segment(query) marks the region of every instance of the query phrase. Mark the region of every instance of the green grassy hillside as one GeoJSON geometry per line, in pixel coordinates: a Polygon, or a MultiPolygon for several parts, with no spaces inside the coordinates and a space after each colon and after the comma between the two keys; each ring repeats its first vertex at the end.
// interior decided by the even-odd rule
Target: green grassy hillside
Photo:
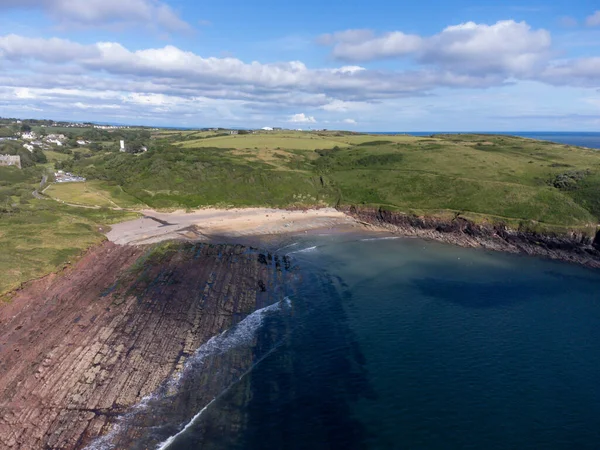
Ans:
{"type": "Polygon", "coordinates": [[[333,205],[340,204],[365,205],[433,215],[459,212],[478,220],[503,220],[511,224],[529,223],[539,228],[595,228],[600,217],[600,152],[570,146],[506,136],[474,135],[442,135],[431,137],[364,135],[328,132],[315,133],[286,132],[266,134],[208,137],[198,140],[182,140],[181,134],[160,135],[161,145],[142,155],[109,154],[76,162],[76,169],[91,178],[102,179],[123,187],[124,192],[141,203],[157,208],[185,207],[190,208],[212,205],[247,206],[333,205]]]}
{"type": "Polygon", "coordinates": [[[279,132],[231,136],[216,132],[155,132],[148,152],[139,154],[112,152],[64,155],[21,171],[15,168],[0,168],[0,245],[5,250],[0,257],[0,269],[4,274],[0,286],[0,293],[17,286],[21,282],[47,273],[103,238],[99,228],[134,215],[133,210],[150,207],[164,209],[211,206],[234,207],[254,206],[295,207],[349,205],[366,206],[439,217],[453,217],[457,214],[478,222],[503,222],[514,227],[525,227],[541,231],[567,232],[574,230],[594,233],[600,220],[600,151],[506,136],[472,135],[441,135],[430,137],[371,135],[337,132],[279,132]],[[93,209],[71,207],[52,200],[34,200],[31,194],[51,164],[58,164],[88,178],[88,182],[53,185],[46,191],[50,198],[93,209]]]}

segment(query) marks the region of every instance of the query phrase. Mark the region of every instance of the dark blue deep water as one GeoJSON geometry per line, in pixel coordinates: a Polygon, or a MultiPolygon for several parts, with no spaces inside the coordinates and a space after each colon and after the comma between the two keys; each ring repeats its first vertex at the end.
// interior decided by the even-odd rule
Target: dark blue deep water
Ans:
{"type": "MultiPolygon", "coordinates": [[[[230,384],[180,435],[163,447],[175,450],[206,449],[594,449],[600,448],[600,273],[572,265],[533,258],[464,249],[413,239],[379,239],[368,236],[334,235],[290,238],[286,250],[300,268],[301,280],[286,304],[274,307],[253,323],[253,340],[249,351],[253,359],[250,369],[230,384]]],[[[222,367],[215,377],[229,375],[222,367]]]]}

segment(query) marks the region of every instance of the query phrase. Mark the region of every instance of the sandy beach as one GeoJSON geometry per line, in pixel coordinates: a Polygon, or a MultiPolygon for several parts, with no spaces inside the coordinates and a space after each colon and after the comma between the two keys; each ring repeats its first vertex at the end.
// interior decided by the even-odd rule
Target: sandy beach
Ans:
{"type": "Polygon", "coordinates": [[[345,214],[332,208],[294,211],[260,208],[246,208],[242,209],[204,209],[191,212],[179,211],[171,212],[141,211],[145,217],[114,225],[107,236],[110,241],[120,245],[130,245],[149,244],[172,239],[199,241],[208,240],[212,237],[227,237],[231,238],[247,236],[275,235],[279,234],[300,232],[317,229],[327,229],[335,227],[360,227],[359,222],[345,214]]]}

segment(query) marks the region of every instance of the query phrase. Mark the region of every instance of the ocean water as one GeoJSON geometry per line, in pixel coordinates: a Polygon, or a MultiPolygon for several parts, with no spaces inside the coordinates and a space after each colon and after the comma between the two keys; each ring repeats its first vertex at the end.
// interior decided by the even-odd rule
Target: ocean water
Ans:
{"type": "MultiPolygon", "coordinates": [[[[580,146],[589,148],[600,149],[600,132],[537,132],[533,131],[531,132],[477,132],[477,134],[497,134],[517,136],[533,139],[549,141],[569,145],[580,146]]],[[[408,134],[418,136],[428,136],[434,134],[461,134],[459,133],[437,132],[408,132],[404,133],[375,133],[378,134],[408,134]]]]}
{"type": "MultiPolygon", "coordinates": [[[[234,355],[227,364],[191,366],[186,370],[192,374],[185,387],[186,396],[202,390],[207,382],[219,385],[211,401],[198,406],[194,417],[180,418],[177,425],[163,430],[165,438],[159,448],[177,450],[212,449],[598,449],[600,437],[600,272],[568,264],[535,258],[464,249],[416,239],[398,239],[364,235],[338,234],[290,238],[281,245],[299,267],[300,279],[292,294],[281,303],[260,311],[200,351],[201,358],[234,355]]],[[[166,409],[158,414],[162,421],[178,412],[166,409]]]]}

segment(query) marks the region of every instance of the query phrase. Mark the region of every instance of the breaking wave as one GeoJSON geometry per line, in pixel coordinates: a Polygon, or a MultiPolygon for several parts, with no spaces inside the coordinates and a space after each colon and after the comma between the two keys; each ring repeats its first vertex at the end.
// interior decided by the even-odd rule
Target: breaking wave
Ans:
{"type": "MultiPolygon", "coordinates": [[[[127,413],[120,418],[109,433],[99,438],[86,447],[86,450],[112,450],[117,448],[113,441],[136,416],[149,408],[155,407],[157,403],[176,392],[182,381],[187,376],[201,369],[207,359],[213,357],[222,355],[235,348],[252,345],[253,341],[265,318],[271,314],[291,309],[291,301],[288,296],[276,303],[253,312],[233,327],[212,338],[198,348],[194,354],[185,363],[181,372],[174,376],[157,392],[144,398],[127,413]]],[[[183,429],[158,445],[157,449],[167,449],[175,439],[193,425],[206,409],[218,398],[227,391],[247,374],[279,346],[275,346],[258,360],[245,372],[220,392],[209,402],[187,423],[183,429]]]]}

